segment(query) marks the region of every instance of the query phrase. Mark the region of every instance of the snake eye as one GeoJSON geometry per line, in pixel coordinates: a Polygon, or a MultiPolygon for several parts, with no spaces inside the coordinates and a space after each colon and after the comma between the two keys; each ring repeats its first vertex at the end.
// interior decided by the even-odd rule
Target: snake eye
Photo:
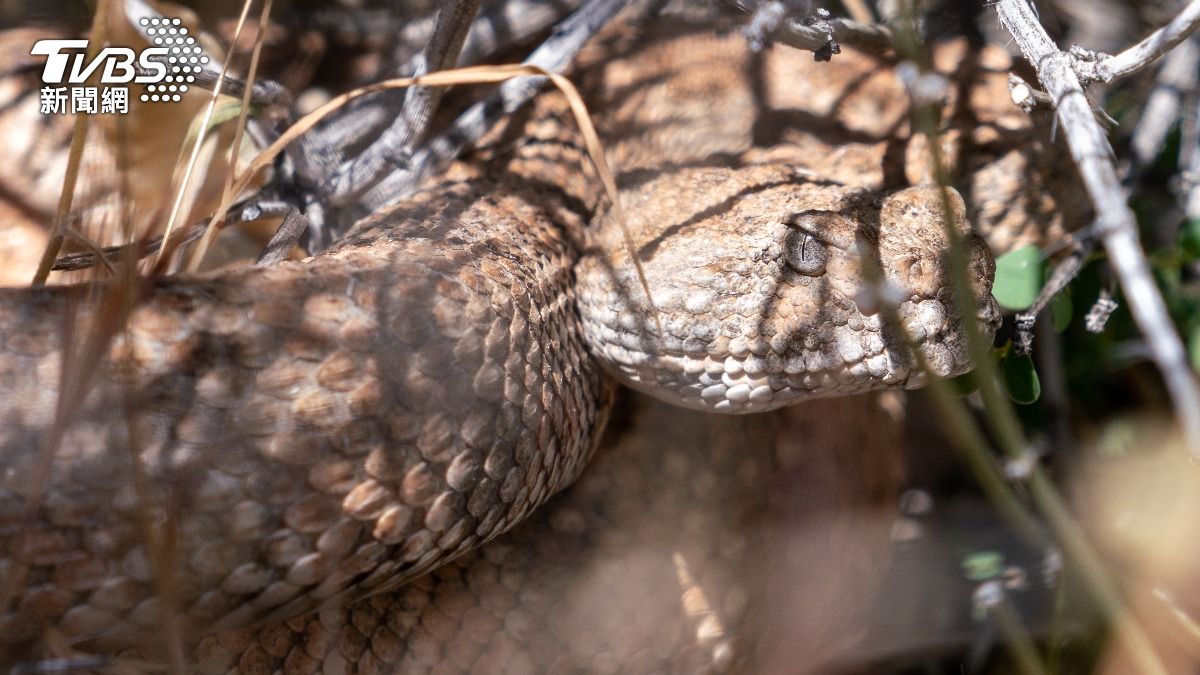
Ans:
{"type": "Polygon", "coordinates": [[[798,214],[788,219],[786,223],[789,228],[785,241],[785,258],[788,266],[800,274],[807,276],[818,276],[824,273],[829,254],[827,244],[821,240],[813,227],[815,222],[804,214],[798,214]]]}

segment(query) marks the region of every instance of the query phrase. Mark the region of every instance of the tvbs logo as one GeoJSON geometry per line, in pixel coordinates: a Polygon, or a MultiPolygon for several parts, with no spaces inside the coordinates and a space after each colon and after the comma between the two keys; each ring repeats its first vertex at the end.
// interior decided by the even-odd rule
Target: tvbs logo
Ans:
{"type": "Polygon", "coordinates": [[[36,42],[31,51],[31,55],[47,57],[41,80],[47,84],[84,84],[99,67],[104,66],[98,82],[102,84],[125,84],[132,82],[151,84],[164,81],[168,73],[166,62],[170,49],[158,47],[145,49],[138,55],[133,49],[125,47],[105,47],[90,64],[86,64],[86,54],[72,53],[68,50],[86,50],[89,41],[70,39],[45,39],[36,42]],[[134,68],[135,58],[140,68],[134,68]]]}
{"type": "Polygon", "coordinates": [[[31,50],[31,55],[47,57],[41,79],[47,86],[42,89],[42,113],[122,113],[128,110],[128,88],[121,86],[131,83],[145,85],[145,92],[139,98],[145,102],[161,102],[178,101],[209,60],[178,18],[140,18],[144,33],[153,45],[138,52],[130,48],[117,46],[105,47],[89,62],[85,52],[89,43],[81,39],[49,39],[36,41],[31,50]],[[100,87],[82,86],[96,75],[100,87]]]}

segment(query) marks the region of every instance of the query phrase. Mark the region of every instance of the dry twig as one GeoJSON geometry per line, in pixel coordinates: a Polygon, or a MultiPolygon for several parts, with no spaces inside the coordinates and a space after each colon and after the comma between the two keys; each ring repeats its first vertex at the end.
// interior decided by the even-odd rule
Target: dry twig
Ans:
{"type": "MultiPolygon", "coordinates": [[[[458,60],[457,66],[477,65],[500,52],[526,42],[548,29],[582,4],[579,0],[562,0],[553,3],[539,2],[535,0],[489,0],[482,3],[477,16],[470,26],[458,60]]],[[[321,163],[308,168],[308,178],[315,183],[335,171],[342,158],[343,148],[364,145],[368,139],[378,134],[395,115],[396,102],[386,95],[361,100],[332,116],[318,131],[308,135],[301,141],[301,150],[289,152],[295,156],[305,155],[304,161],[321,163]]],[[[395,39],[396,46],[394,59],[398,64],[380,73],[380,79],[409,76],[417,71],[419,57],[408,58],[413,42],[426,43],[433,31],[435,16],[394,29],[409,37],[395,39]]],[[[378,17],[376,21],[388,29],[386,21],[378,17]]]]}
{"type": "MultiPolygon", "coordinates": [[[[808,17],[784,17],[767,37],[794,48],[813,52],[819,55],[825,54],[832,43],[849,46],[870,53],[880,55],[893,51],[893,38],[891,29],[884,25],[853,20],[822,17],[815,21],[808,17]]],[[[752,13],[756,11],[755,3],[744,0],[725,0],[731,5],[743,11],[752,13]]]]}
{"type": "MultiPolygon", "coordinates": [[[[412,194],[428,176],[435,174],[446,166],[466,148],[474,144],[496,120],[516,110],[540,91],[546,80],[537,76],[508,80],[494,94],[464,111],[449,128],[430,140],[414,154],[410,166],[405,170],[394,171],[363,195],[362,205],[368,212],[412,194]]],[[[591,0],[558,26],[550,37],[531,53],[522,64],[553,73],[562,72],[590,37],[627,4],[627,0],[591,0]]]]}
{"type": "Polygon", "coordinates": [[[1096,61],[1096,78],[1105,82],[1131,75],[1152,64],[1183,41],[1200,26],[1200,0],[1192,0],[1172,21],[1135,45],[1114,56],[1107,56],[1096,61]]]}
{"type": "MultiPolygon", "coordinates": [[[[63,188],[55,215],[51,233],[32,283],[36,286],[45,284],[52,264],[62,247],[74,197],[75,185],[78,178],[88,131],[89,115],[77,115],[74,124],[63,188]]],[[[94,59],[106,39],[106,21],[110,8],[109,0],[101,0],[96,8],[90,33],[87,54],[89,60],[94,59]]]]}
{"type": "MultiPolygon", "coordinates": [[[[328,197],[333,203],[342,203],[357,196],[377,183],[395,166],[405,166],[411,159],[414,146],[422,140],[445,89],[440,87],[418,87],[407,88],[401,112],[370,146],[364,152],[342,164],[332,177],[328,197]]],[[[468,31],[479,6],[479,0],[448,0],[438,11],[435,29],[413,72],[416,77],[430,72],[451,69],[456,66],[468,31]]]]}

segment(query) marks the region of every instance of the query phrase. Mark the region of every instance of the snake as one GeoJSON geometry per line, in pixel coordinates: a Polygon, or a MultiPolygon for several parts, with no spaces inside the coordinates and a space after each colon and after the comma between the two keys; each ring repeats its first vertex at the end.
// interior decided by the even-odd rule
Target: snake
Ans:
{"type": "MultiPolygon", "coordinates": [[[[540,666],[531,651],[487,635],[531,635],[537,592],[463,604],[461,591],[520,562],[546,568],[598,536],[561,508],[549,526],[568,534],[560,551],[544,551],[522,527],[543,504],[587,472],[622,384],[638,391],[636,422],[613,422],[615,428],[671,423],[698,448],[728,447],[730,434],[753,439],[762,419],[780,429],[797,422],[791,403],[920,385],[968,371],[967,322],[991,336],[1000,320],[990,289],[995,265],[957,193],[922,184],[889,188],[844,152],[834,172],[818,172],[796,143],[762,144],[755,127],[763,102],[745,74],[813,68],[780,48],[764,63],[735,35],[714,34],[711,27],[663,22],[611,32],[581,56],[577,76],[592,94],[611,163],[619,169],[621,210],[610,208],[588,167],[566,105],[554,95],[539,96],[523,119],[503,121],[476,151],[414,196],[364,218],[334,247],[305,260],[162,279],[139,289],[134,303],[107,283],[0,290],[0,594],[0,654],[7,661],[47,656],[52,638],[84,653],[128,655],[182,644],[197,671],[334,672],[542,671],[548,668],[625,671],[618,661],[575,662],[566,647],[540,666]],[[955,235],[964,240],[975,314],[962,316],[955,302],[944,257],[955,235]],[[438,612],[421,614],[441,592],[452,598],[438,612]],[[451,640],[473,625],[484,638],[451,640]],[[438,631],[436,617],[460,616],[438,631]]],[[[670,474],[674,453],[646,447],[638,459],[603,455],[612,471],[585,494],[671,491],[650,477],[612,478],[649,461],[670,474]]],[[[693,594],[690,614],[708,628],[707,668],[741,659],[703,620],[706,605],[693,594]]],[[[707,473],[709,486],[732,480],[755,460],[725,454],[723,473],[707,473]]],[[[677,653],[664,662],[642,654],[638,670],[696,670],[677,653]]],[[[852,66],[865,78],[879,68],[866,57],[852,66]]]]}

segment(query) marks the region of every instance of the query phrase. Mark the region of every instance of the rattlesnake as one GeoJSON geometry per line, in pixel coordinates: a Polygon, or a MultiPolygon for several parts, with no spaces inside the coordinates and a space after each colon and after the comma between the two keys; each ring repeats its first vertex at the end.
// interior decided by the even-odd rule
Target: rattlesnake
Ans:
{"type": "MultiPolygon", "coordinates": [[[[84,300],[96,287],[9,290],[1,293],[0,525],[5,541],[0,569],[18,593],[0,620],[0,642],[17,658],[51,626],[89,653],[163,647],[159,628],[178,620],[188,662],[206,671],[377,669],[498,671],[695,669],[747,664],[756,652],[708,624],[700,656],[680,625],[614,626],[627,645],[588,632],[623,618],[608,616],[572,638],[536,629],[556,622],[535,615],[556,603],[535,589],[560,562],[610,536],[589,528],[670,489],[645,476],[617,477],[650,464],[689,494],[727,494],[720,555],[747,554],[737,518],[763,509],[753,485],[772,467],[800,465],[872,488],[847,498],[839,487],[823,503],[880,501],[893,470],[859,471],[867,448],[850,443],[842,467],[829,437],[806,452],[785,430],[810,434],[823,409],[832,421],[838,406],[735,419],[680,412],[640,399],[633,427],[679,424],[672,443],[656,458],[652,441],[637,457],[608,450],[603,469],[548,516],[545,551],[529,526],[467,558],[459,558],[517,524],[585,470],[615,391],[604,372],[692,407],[774,408],[785,400],[920,383],[898,328],[880,320],[879,287],[863,278],[872,263],[902,296],[901,313],[939,377],[968,368],[960,321],[948,303],[940,197],[934,188],[900,188],[893,167],[905,104],[888,72],[858,55],[831,75],[784,49],[755,57],[737,36],[714,36],[711,27],[657,24],[640,32],[614,31],[581,59],[580,75],[598,111],[656,309],[647,310],[609,212],[582,164],[563,105],[553,95],[540,98],[526,118],[503,122],[476,154],[413,198],[363,220],[332,250],[302,262],[166,280],[145,292],[63,433],[47,489],[30,521],[24,508],[55,413],[63,345],[108,320],[84,300]],[[781,86],[779,74],[856,83],[811,103],[841,111],[870,106],[875,117],[854,129],[832,114],[825,123],[836,157],[811,154],[824,138],[783,122],[795,92],[781,86]],[[571,504],[610,503],[611,515],[586,514],[571,504]],[[657,387],[664,366],[674,369],[667,392],[657,387]],[[77,308],[80,318],[67,330],[62,317],[77,308]],[[716,317],[705,326],[692,311],[716,317]]],[[[991,258],[981,240],[967,234],[984,331],[995,329],[991,258]]],[[[722,605],[693,595],[684,607],[701,628],[720,615],[747,616],[756,592],[722,605]]],[[[672,559],[678,584],[699,564],[680,543],[672,559]]],[[[684,532],[706,529],[680,515],[684,532]]],[[[864,398],[840,405],[872,409],[864,398]]]]}

